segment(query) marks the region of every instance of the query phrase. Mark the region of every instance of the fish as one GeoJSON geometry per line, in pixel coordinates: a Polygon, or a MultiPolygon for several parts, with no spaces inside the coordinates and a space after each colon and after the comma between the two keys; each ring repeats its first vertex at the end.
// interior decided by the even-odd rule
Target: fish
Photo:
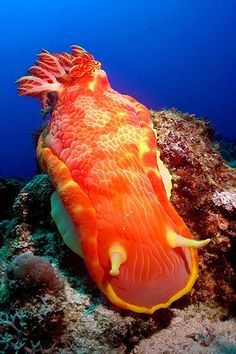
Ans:
{"type": "Polygon", "coordinates": [[[71,52],[53,53],[43,49],[34,64],[23,77],[17,80],[19,94],[39,98],[42,105],[42,113],[52,115],[39,138],[37,149],[37,158],[43,172],[47,173],[55,188],[51,198],[51,214],[66,245],[83,258],[89,273],[101,290],[112,303],[119,308],[136,312],[151,314],[159,309],[168,307],[175,301],[190,291],[198,275],[198,261],[197,248],[207,245],[210,240],[194,240],[191,232],[170,202],[171,190],[171,176],[167,168],[161,160],[156,146],[157,136],[153,126],[148,108],[131,97],[112,89],[105,71],[101,69],[101,63],[79,45],[71,45],[71,52]]]}

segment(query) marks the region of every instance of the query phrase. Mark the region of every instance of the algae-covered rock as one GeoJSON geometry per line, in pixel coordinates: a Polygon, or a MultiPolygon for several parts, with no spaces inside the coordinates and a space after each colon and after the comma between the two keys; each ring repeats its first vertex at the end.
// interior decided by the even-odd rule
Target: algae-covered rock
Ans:
{"type": "Polygon", "coordinates": [[[224,161],[219,152],[215,150],[212,144],[213,132],[212,126],[208,122],[198,119],[193,115],[183,114],[175,110],[152,112],[153,124],[157,130],[157,147],[160,151],[161,157],[171,172],[173,185],[171,201],[197,239],[211,238],[210,244],[199,251],[200,257],[200,274],[192,292],[192,296],[202,300],[213,299],[233,306],[236,301],[236,294],[235,290],[236,282],[236,259],[235,254],[236,248],[236,170],[229,167],[224,161]]]}
{"type": "Polygon", "coordinates": [[[41,174],[36,176],[23,187],[18,195],[15,199],[13,207],[14,212],[15,216],[18,221],[22,222],[22,221],[30,223],[32,227],[34,227],[43,222],[45,223],[48,219],[50,212],[50,199],[53,189],[52,185],[48,178],[46,174],[41,174]]]}
{"type": "Polygon", "coordinates": [[[12,217],[12,211],[13,213],[12,207],[15,199],[23,185],[23,181],[18,180],[15,178],[1,178],[0,176],[0,202],[1,200],[0,207],[0,221],[4,220],[5,219],[11,219],[12,217]]]}

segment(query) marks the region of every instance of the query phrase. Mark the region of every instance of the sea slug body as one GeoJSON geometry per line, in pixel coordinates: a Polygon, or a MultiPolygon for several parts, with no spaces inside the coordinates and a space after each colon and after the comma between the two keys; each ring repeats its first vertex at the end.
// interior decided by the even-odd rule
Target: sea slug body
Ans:
{"type": "Polygon", "coordinates": [[[198,261],[196,248],[206,245],[210,240],[195,241],[185,223],[172,206],[169,200],[171,185],[168,172],[161,161],[156,151],[156,138],[152,125],[148,109],[131,97],[119,93],[111,88],[106,74],[93,56],[80,47],[73,45],[71,53],[50,53],[44,50],[25,76],[17,80],[19,93],[40,98],[44,110],[51,106],[50,93],[54,94],[53,107],[48,125],[40,136],[37,149],[37,156],[42,168],[49,176],[55,187],[51,200],[52,216],[66,244],[75,252],[83,257],[90,274],[100,288],[113,304],[121,308],[150,314],[160,308],[167,307],[190,290],[196,279],[198,271],[198,261]]]}

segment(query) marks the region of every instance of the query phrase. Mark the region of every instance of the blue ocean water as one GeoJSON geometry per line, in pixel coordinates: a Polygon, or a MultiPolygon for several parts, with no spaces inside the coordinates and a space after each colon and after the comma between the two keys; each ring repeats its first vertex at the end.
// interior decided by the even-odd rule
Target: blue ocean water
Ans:
{"type": "Polygon", "coordinates": [[[44,48],[52,52],[68,51],[71,44],[78,44],[90,52],[102,63],[102,67],[107,73],[113,88],[123,93],[129,94],[150,108],[156,109],[176,107],[180,110],[196,114],[213,122],[218,132],[227,139],[236,140],[236,122],[235,118],[236,104],[236,0],[146,0],[89,0],[85,1],[77,0],[43,0],[39,1],[23,0],[0,0],[0,35],[1,52],[0,57],[1,79],[0,97],[1,103],[0,126],[0,175],[30,177],[35,173],[35,151],[32,141],[31,133],[37,129],[41,123],[39,102],[34,98],[18,97],[14,81],[23,75],[33,63],[38,53],[44,48]]]}

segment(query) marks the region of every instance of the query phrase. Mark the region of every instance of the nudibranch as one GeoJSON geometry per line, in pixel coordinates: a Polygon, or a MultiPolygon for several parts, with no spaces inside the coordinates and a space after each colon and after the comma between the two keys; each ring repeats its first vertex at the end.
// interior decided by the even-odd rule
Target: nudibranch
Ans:
{"type": "Polygon", "coordinates": [[[50,112],[51,117],[38,142],[37,157],[43,171],[48,174],[55,188],[51,201],[51,214],[66,245],[82,257],[90,274],[99,287],[112,303],[121,308],[151,314],[158,309],[167,307],[189,291],[195,282],[198,272],[198,258],[196,249],[207,244],[209,239],[202,241],[194,240],[190,231],[169,200],[171,188],[170,174],[162,162],[156,149],[156,136],[152,126],[149,110],[130,96],[121,94],[111,88],[106,74],[101,68],[101,64],[90,54],[81,47],[73,45],[71,54],[65,53],[50,53],[44,50],[39,54],[34,66],[30,67],[28,73],[17,81],[19,94],[40,98],[44,113],[50,112]]]}

